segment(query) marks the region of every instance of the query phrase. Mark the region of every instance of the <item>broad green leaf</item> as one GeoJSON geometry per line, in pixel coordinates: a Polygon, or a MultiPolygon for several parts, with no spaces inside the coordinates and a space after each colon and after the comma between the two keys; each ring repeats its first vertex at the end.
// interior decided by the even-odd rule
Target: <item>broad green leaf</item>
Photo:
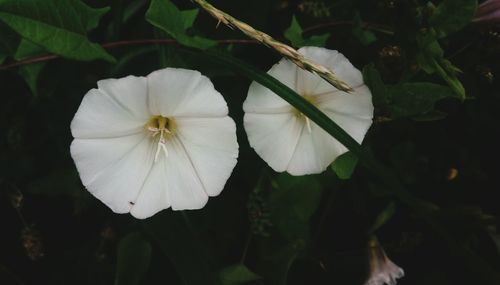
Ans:
{"type": "Polygon", "coordinates": [[[15,53],[18,46],[21,40],[18,34],[16,33],[10,28],[2,22],[0,20],[0,63],[4,61],[6,57],[11,56],[15,53]]]}
{"type": "Polygon", "coordinates": [[[351,152],[346,152],[335,159],[331,166],[332,169],[337,175],[340,179],[349,179],[352,175],[353,174],[358,161],[358,157],[356,156],[351,152]]]}
{"type": "Polygon", "coordinates": [[[39,75],[44,67],[45,67],[45,63],[44,62],[41,62],[32,64],[29,65],[21,66],[18,71],[25,81],[30,89],[33,95],[38,96],[38,91],[37,84],[39,75]]]}
{"type": "Polygon", "coordinates": [[[234,285],[243,284],[247,282],[254,281],[260,279],[261,277],[253,272],[247,267],[243,264],[237,264],[225,268],[220,272],[219,277],[221,285],[234,285]]]}
{"type": "Polygon", "coordinates": [[[471,21],[475,14],[477,7],[477,0],[444,0],[437,6],[429,20],[430,25],[436,30],[438,38],[443,38],[463,28],[471,21]]]}
{"type": "Polygon", "coordinates": [[[436,73],[443,78],[454,91],[459,96],[461,100],[464,100],[466,95],[464,87],[458,79],[456,74],[461,71],[449,61],[444,58],[444,53],[437,39],[437,32],[433,29],[426,32],[422,32],[417,35],[417,43],[420,51],[417,54],[417,61],[420,67],[426,72],[430,74],[436,73]]]}
{"type": "Polygon", "coordinates": [[[137,232],[129,234],[120,241],[118,245],[118,251],[115,280],[114,285],[139,285],[143,276],[148,270],[151,259],[152,251],[152,247],[148,240],[140,233],[137,232]]]}
{"type": "Polygon", "coordinates": [[[321,185],[314,176],[308,176],[296,177],[285,174],[280,174],[275,182],[276,186],[269,195],[269,204],[272,220],[282,233],[286,237],[290,240],[302,239],[306,241],[309,237],[309,221],[311,217],[318,208],[322,194],[322,189],[321,185]]]}
{"type": "Polygon", "coordinates": [[[187,213],[179,211],[169,211],[161,212],[148,219],[143,221],[143,225],[147,232],[152,236],[163,252],[172,263],[184,284],[189,285],[199,285],[212,284],[217,277],[206,250],[202,245],[191,224],[187,223],[188,217],[187,213]]]}
{"type": "Polygon", "coordinates": [[[380,74],[373,63],[372,63],[365,66],[362,71],[363,77],[364,82],[369,88],[372,94],[372,100],[374,105],[376,109],[383,109],[387,108],[387,94],[388,90],[383,81],[380,74]]]}
{"type": "Polygon", "coordinates": [[[353,20],[355,24],[353,27],[352,32],[353,36],[358,39],[359,42],[363,45],[367,46],[371,44],[377,40],[377,38],[375,34],[371,31],[366,29],[363,25],[363,23],[359,14],[357,12],[353,20]]]}
{"type": "Polygon", "coordinates": [[[460,99],[458,95],[451,89],[449,87],[431,83],[423,82],[418,82],[416,83],[403,83],[390,87],[388,94],[389,108],[392,118],[410,117],[412,116],[423,115],[432,111],[436,102],[445,98],[455,98],[460,99]]]}
{"type": "Polygon", "coordinates": [[[373,234],[380,228],[384,225],[393,217],[396,210],[396,207],[394,202],[392,202],[378,214],[374,222],[370,228],[368,232],[368,236],[373,234]]]}
{"type": "Polygon", "coordinates": [[[24,38],[44,48],[50,52],[67,58],[86,61],[98,59],[103,59],[109,61],[114,61],[114,58],[105,51],[100,45],[90,42],[86,36],[86,32],[96,27],[101,16],[107,12],[109,8],[94,9],[77,0],[48,0],[42,1],[20,0],[4,0],[0,2],[0,20],[14,30],[24,38]]]}
{"type": "MultiPolygon", "coordinates": [[[[37,85],[38,77],[42,70],[45,66],[45,62],[40,62],[19,67],[19,73],[23,78],[27,84],[31,91],[33,95],[37,96],[38,92],[37,85]]],[[[25,59],[31,57],[38,55],[44,52],[43,48],[27,40],[22,39],[14,55],[14,59],[19,60],[25,59]]]]}
{"type": "Polygon", "coordinates": [[[198,9],[184,11],[180,11],[170,0],[152,0],[151,4],[146,14],[146,20],[156,27],[166,32],[180,43],[186,46],[202,49],[206,49],[215,46],[216,42],[212,40],[198,36],[192,36],[188,35],[187,30],[192,27],[198,13],[198,9]]]}
{"type": "Polygon", "coordinates": [[[292,21],[289,27],[285,30],[284,34],[285,38],[289,40],[294,47],[299,48],[305,46],[315,46],[324,47],[326,44],[326,42],[330,36],[329,34],[316,35],[306,38],[303,37],[303,31],[295,16],[293,16],[292,21]]]}

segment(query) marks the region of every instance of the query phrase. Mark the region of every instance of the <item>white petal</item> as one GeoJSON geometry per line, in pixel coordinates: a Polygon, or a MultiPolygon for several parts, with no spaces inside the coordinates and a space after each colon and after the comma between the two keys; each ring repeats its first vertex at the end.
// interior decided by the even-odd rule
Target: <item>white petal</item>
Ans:
{"type": "Polygon", "coordinates": [[[145,134],[141,132],[138,134],[115,138],[82,139],[76,139],[72,142],[70,150],[71,151],[71,155],[76,165],[83,184],[83,185],[88,186],[96,177],[100,173],[109,166],[117,162],[141,142],[143,141],[145,134]]]}
{"type": "Polygon", "coordinates": [[[336,114],[342,114],[349,116],[370,120],[373,118],[374,107],[373,106],[371,93],[367,86],[362,85],[349,94],[341,91],[337,91],[332,93],[327,93],[317,96],[313,96],[317,101],[319,108],[324,112],[336,114]]]}
{"type": "Polygon", "coordinates": [[[152,141],[150,137],[144,136],[143,140],[138,144],[124,156],[116,162],[110,165],[97,176],[91,183],[87,185],[87,189],[96,197],[117,213],[125,213],[129,212],[133,204],[136,202],[139,191],[142,187],[148,174],[150,171],[153,163],[156,146],[152,141]]]}
{"type": "MultiPolygon", "coordinates": [[[[250,86],[247,97],[243,105],[244,111],[248,113],[278,113],[289,112],[294,109],[290,104],[277,95],[269,89],[254,81],[250,86]]],[[[279,80],[292,89],[295,89],[296,85],[296,74],[297,66],[288,60],[284,59],[272,67],[267,73],[279,80]]]]}
{"type": "Polygon", "coordinates": [[[191,116],[200,117],[217,117],[226,116],[228,112],[227,105],[224,99],[220,93],[216,91],[210,80],[197,71],[191,70],[171,68],[166,68],[152,73],[147,76],[149,92],[149,106],[150,110],[153,114],[160,115],[167,117],[187,117],[191,116]]]}
{"type": "Polygon", "coordinates": [[[97,83],[99,90],[107,94],[114,99],[121,105],[136,117],[141,118],[147,121],[151,115],[150,115],[147,103],[147,79],[143,77],[128,76],[120,79],[109,79],[98,81],[97,83]]]}
{"type": "Polygon", "coordinates": [[[134,116],[130,111],[126,109],[110,96],[96,89],[92,89],[85,95],[79,108],[71,124],[71,129],[73,137],[78,138],[104,138],[124,136],[137,133],[143,131],[145,122],[141,119],[134,116]]]}
{"type": "Polygon", "coordinates": [[[202,208],[206,203],[208,199],[208,196],[201,182],[200,177],[194,167],[191,159],[187,153],[181,141],[176,138],[167,140],[167,147],[169,151],[168,157],[161,156],[161,160],[166,160],[165,167],[165,180],[167,184],[166,187],[170,200],[171,206],[173,210],[198,209],[202,208]]]}
{"type": "Polygon", "coordinates": [[[305,128],[304,120],[291,113],[275,114],[260,114],[246,113],[244,116],[244,125],[248,138],[250,144],[261,158],[265,161],[276,171],[281,172],[286,170],[291,159],[298,141],[302,129],[305,128]]]}
{"type": "Polygon", "coordinates": [[[222,191],[227,180],[231,174],[233,169],[236,164],[238,155],[238,145],[236,135],[236,127],[234,121],[228,116],[220,118],[184,118],[176,120],[178,128],[178,136],[182,143],[204,187],[206,193],[210,196],[216,196],[222,191]]]}
{"type": "MultiPolygon", "coordinates": [[[[303,47],[298,51],[306,57],[332,70],[336,74],[338,78],[342,80],[354,88],[356,88],[363,84],[363,78],[361,72],[351,64],[349,60],[343,55],[337,51],[318,47],[303,47]]],[[[337,89],[320,77],[310,72],[301,70],[299,76],[299,85],[300,89],[297,91],[310,95],[319,94],[333,91],[337,89]]]]}
{"type": "Polygon", "coordinates": [[[307,128],[303,128],[300,138],[295,148],[295,151],[287,167],[287,172],[293,175],[303,175],[319,173],[323,172],[331,163],[338,156],[347,151],[347,149],[343,146],[329,134],[311,121],[311,132],[309,132],[307,128]]]}
{"type": "Polygon", "coordinates": [[[170,200],[168,192],[166,176],[167,178],[167,170],[166,166],[169,161],[162,157],[154,164],[144,183],[144,184],[138,195],[137,199],[131,209],[130,212],[135,218],[144,219],[152,216],[162,210],[170,207],[170,200]]]}

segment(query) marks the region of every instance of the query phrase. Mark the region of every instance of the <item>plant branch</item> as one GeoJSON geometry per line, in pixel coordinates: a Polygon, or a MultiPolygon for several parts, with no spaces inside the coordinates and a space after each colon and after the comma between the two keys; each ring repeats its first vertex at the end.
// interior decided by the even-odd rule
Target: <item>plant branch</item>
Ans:
{"type": "MultiPolygon", "coordinates": [[[[113,42],[105,43],[101,45],[104,48],[109,49],[130,46],[145,45],[160,44],[167,45],[174,44],[178,44],[177,40],[170,39],[139,39],[137,40],[125,40],[113,42]]],[[[0,65],[0,70],[4,70],[12,68],[31,64],[41,62],[47,61],[59,58],[60,56],[52,54],[47,54],[33,57],[18,61],[13,62],[8,64],[0,65]]],[[[238,39],[230,39],[226,40],[222,40],[216,41],[220,44],[258,44],[258,42],[254,40],[238,39]]]]}
{"type": "Polygon", "coordinates": [[[338,89],[347,92],[352,92],[353,90],[349,85],[337,77],[334,72],[324,66],[306,58],[295,49],[287,45],[276,40],[267,34],[255,29],[249,25],[216,8],[204,0],[192,0],[194,1],[221,23],[225,24],[231,28],[236,28],[248,36],[273,49],[296,64],[299,67],[309,71],[315,73],[338,89]]]}

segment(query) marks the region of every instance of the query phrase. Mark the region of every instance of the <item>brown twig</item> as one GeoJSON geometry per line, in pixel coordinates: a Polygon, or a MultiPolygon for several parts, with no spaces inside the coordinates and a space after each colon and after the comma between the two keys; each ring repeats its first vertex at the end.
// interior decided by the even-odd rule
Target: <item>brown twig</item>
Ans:
{"type": "MultiPolygon", "coordinates": [[[[177,41],[170,39],[140,39],[138,40],[126,40],[114,42],[105,43],[101,45],[104,48],[109,49],[128,46],[140,45],[161,44],[165,45],[172,44],[177,44],[177,41]]],[[[0,70],[4,70],[12,68],[31,64],[41,62],[47,61],[59,58],[60,56],[52,54],[42,55],[33,57],[18,61],[13,62],[8,64],[0,65],[0,70]]],[[[238,39],[230,39],[226,40],[222,40],[216,41],[220,44],[258,44],[260,43],[254,40],[238,39]]]]}

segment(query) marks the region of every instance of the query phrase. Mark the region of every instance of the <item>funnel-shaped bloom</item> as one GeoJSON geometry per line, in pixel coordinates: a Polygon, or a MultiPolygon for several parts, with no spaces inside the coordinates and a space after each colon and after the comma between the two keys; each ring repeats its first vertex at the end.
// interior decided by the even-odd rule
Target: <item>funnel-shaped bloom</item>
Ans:
{"type": "Polygon", "coordinates": [[[235,123],[228,115],[227,105],[221,94],[217,92],[209,79],[196,71],[181,69],[168,68],[151,73],[146,77],[129,76],[124,78],[98,81],[98,89],[92,89],[85,96],[71,124],[71,129],[74,139],[71,145],[71,153],[84,186],[96,197],[118,214],[130,212],[135,218],[147,218],[162,210],[170,207],[174,210],[203,208],[210,196],[216,196],[221,192],[236,163],[238,152],[235,123]]]}
{"type": "MultiPolygon", "coordinates": [[[[301,175],[319,173],[323,171],[333,162],[335,158],[347,151],[344,146],[284,100],[270,90],[254,81],[250,87],[243,107],[245,112],[244,123],[250,144],[264,161],[268,163],[275,171],[281,172],[286,171],[293,175],[301,175]]],[[[352,65],[344,56],[337,51],[314,47],[305,47],[298,50],[301,54],[333,70],[339,77],[353,87],[354,91],[350,94],[340,91],[316,75],[301,69],[291,62],[284,59],[270,69],[268,73],[295,91],[317,107],[346,131],[356,140],[361,143],[368,129],[372,125],[373,107],[370,91],[364,83],[361,72],[352,65]]]]}
{"type": "Polygon", "coordinates": [[[370,271],[368,279],[364,285],[396,285],[396,280],[404,276],[404,271],[390,260],[376,238],[374,238],[369,241],[369,261],[370,271]]]}
{"type": "Polygon", "coordinates": [[[472,21],[476,23],[487,23],[491,24],[500,23],[500,0],[487,0],[479,5],[475,15],[472,21]]]}

